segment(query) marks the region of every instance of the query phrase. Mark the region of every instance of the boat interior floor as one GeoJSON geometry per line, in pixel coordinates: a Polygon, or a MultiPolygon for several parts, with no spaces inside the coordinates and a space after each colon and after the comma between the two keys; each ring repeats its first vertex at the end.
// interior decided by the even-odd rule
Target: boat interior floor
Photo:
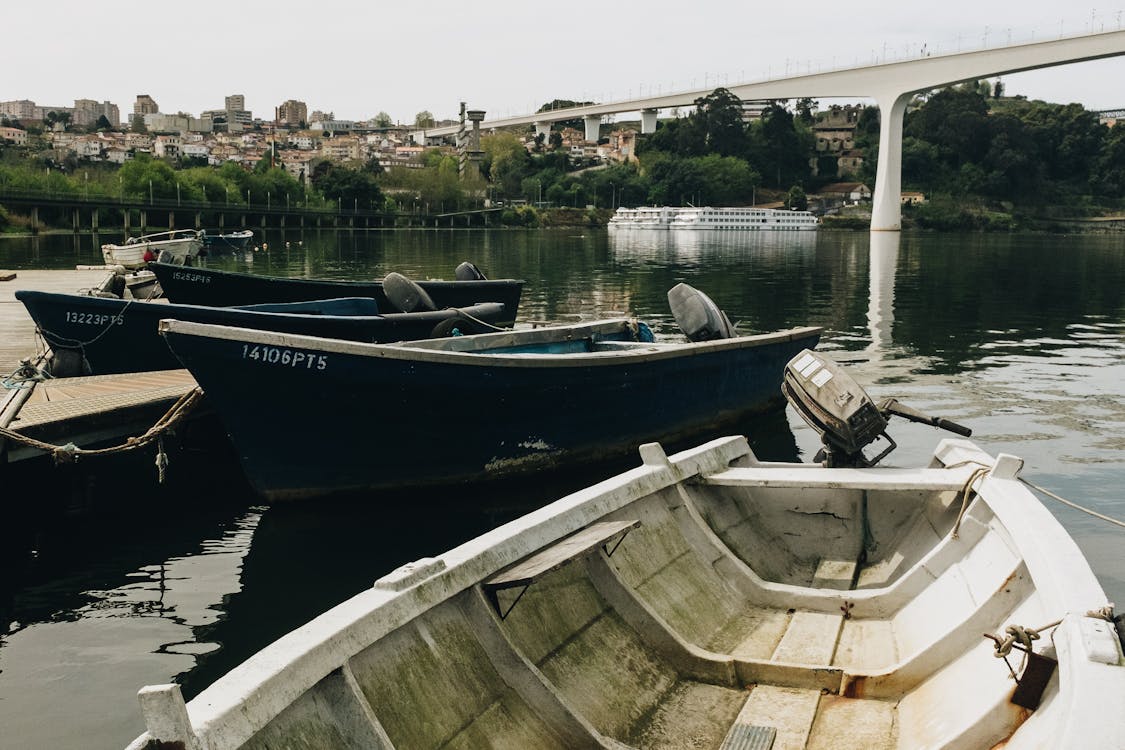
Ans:
{"type": "MultiPolygon", "coordinates": [[[[606,516],[601,529],[560,541],[418,616],[351,658],[339,677],[350,685],[391,746],[402,748],[551,747],[735,748],[769,740],[774,748],[898,748],[925,738],[933,746],[990,746],[1010,736],[1030,712],[1010,703],[1013,681],[982,632],[1000,632],[1009,621],[1037,624],[1052,619],[1042,608],[1017,549],[986,503],[974,498],[955,532],[965,474],[935,469],[932,489],[906,490],[896,487],[772,486],[749,467],[737,467],[657,491],[606,516]]],[[[312,693],[291,706],[252,742],[256,748],[286,736],[312,693]]],[[[1043,700],[1057,693],[1057,673],[1043,700]]]]}

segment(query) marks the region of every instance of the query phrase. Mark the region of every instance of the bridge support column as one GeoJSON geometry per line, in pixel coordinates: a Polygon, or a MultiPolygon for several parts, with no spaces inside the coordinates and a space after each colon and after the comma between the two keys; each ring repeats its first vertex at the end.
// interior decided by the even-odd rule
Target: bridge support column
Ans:
{"type": "Polygon", "coordinates": [[[911,95],[896,92],[875,97],[880,110],[880,137],[875,189],[873,194],[871,231],[901,231],[901,180],[902,138],[904,114],[911,95]]]}
{"type": "Polygon", "coordinates": [[[551,130],[551,122],[536,122],[534,125],[536,136],[543,136],[543,141],[544,145],[547,145],[549,141],[551,130]]]}
{"type": "Polygon", "coordinates": [[[168,218],[168,230],[175,230],[175,211],[169,211],[168,218]]]}
{"type": "Polygon", "coordinates": [[[130,226],[131,209],[127,207],[123,210],[123,215],[124,235],[128,238],[130,226]]]}
{"type": "Polygon", "coordinates": [[[80,229],[80,213],[78,208],[74,208],[72,212],[72,229],[74,233],[78,233],[80,229]]]}
{"type": "Polygon", "coordinates": [[[225,222],[225,213],[221,212],[218,215],[218,224],[220,232],[224,228],[225,222]]]}
{"type": "Polygon", "coordinates": [[[148,234],[147,211],[143,209],[140,212],[140,220],[141,230],[142,234],[148,234]]]}
{"type": "Polygon", "coordinates": [[[601,115],[584,116],[585,136],[585,141],[595,142],[599,139],[600,133],[601,115]]]}
{"type": "Polygon", "coordinates": [[[194,226],[196,230],[202,229],[202,212],[196,211],[194,218],[194,226]]]}
{"type": "Polygon", "coordinates": [[[98,208],[93,208],[91,211],[91,228],[94,233],[97,233],[99,226],[99,212],[98,208]]]}
{"type": "Polygon", "coordinates": [[[646,109],[641,111],[642,134],[653,134],[656,130],[658,109],[646,109]]]}

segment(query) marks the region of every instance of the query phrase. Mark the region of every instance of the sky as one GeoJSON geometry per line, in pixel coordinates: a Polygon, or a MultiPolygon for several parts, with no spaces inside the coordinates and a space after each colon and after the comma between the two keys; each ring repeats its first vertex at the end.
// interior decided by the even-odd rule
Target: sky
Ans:
{"type": "MultiPolygon", "coordinates": [[[[289,98],[304,101],[310,110],[332,111],[338,119],[364,120],[386,111],[395,122],[410,123],[424,110],[441,119],[456,117],[461,101],[493,118],[531,113],[551,99],[607,101],[766,79],[789,70],[811,71],[916,56],[923,50],[939,53],[1125,28],[1125,5],[1091,7],[1038,0],[949,1],[921,3],[856,0],[846,3],[813,0],[783,4],[698,0],[561,4],[505,0],[426,0],[397,4],[343,0],[323,4],[280,0],[270,3],[206,0],[175,4],[165,0],[58,1],[6,3],[0,22],[0,101],[30,99],[41,105],[71,106],[76,98],[112,101],[127,119],[138,93],[150,94],[166,114],[221,109],[226,95],[243,94],[254,116],[271,120],[273,108],[289,98]]],[[[1078,102],[1091,109],[1125,108],[1125,61],[1125,56],[1004,77],[1005,93],[1060,103],[1078,102]]]]}

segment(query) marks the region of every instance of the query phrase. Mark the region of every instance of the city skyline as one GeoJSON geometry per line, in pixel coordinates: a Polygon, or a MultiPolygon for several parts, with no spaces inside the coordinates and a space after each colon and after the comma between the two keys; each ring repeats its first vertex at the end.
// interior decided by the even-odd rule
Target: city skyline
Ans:
{"type": "MultiPolygon", "coordinates": [[[[411,124],[417,112],[428,111],[438,119],[455,119],[460,101],[487,112],[489,118],[529,113],[552,99],[611,101],[651,94],[700,89],[888,60],[1124,28],[1121,9],[1075,9],[1067,16],[1043,0],[1019,3],[1003,0],[985,6],[952,0],[919,16],[917,7],[888,7],[873,0],[859,0],[845,7],[815,0],[798,8],[727,7],[713,0],[693,4],[689,14],[681,4],[658,0],[623,11],[613,8],[590,14],[560,12],[534,18],[525,4],[496,0],[481,8],[435,0],[422,18],[380,13],[372,6],[346,1],[326,12],[322,23],[304,7],[282,0],[265,15],[250,8],[200,0],[192,8],[190,23],[180,21],[181,13],[130,0],[106,0],[98,14],[59,13],[27,4],[4,10],[10,28],[36,29],[50,21],[52,37],[65,39],[45,54],[38,34],[9,35],[4,44],[8,59],[34,60],[0,82],[0,100],[29,99],[46,106],[72,106],[75,99],[88,98],[117,104],[125,120],[138,93],[150,93],[165,114],[222,109],[224,98],[238,92],[258,119],[272,119],[274,108],[291,99],[347,120],[366,120],[386,111],[396,123],[411,124]],[[102,58],[112,37],[113,57],[102,58]]],[[[1105,83],[1125,78],[1125,57],[1004,77],[1006,93],[1061,103],[1076,101],[1091,109],[1125,108],[1125,93],[1105,83]]],[[[78,4],[62,0],[63,11],[78,4]]]]}

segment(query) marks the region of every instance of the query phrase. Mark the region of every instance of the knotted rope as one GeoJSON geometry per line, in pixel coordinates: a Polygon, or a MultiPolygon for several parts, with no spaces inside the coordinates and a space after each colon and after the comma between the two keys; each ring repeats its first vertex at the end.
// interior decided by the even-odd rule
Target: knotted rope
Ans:
{"type": "Polygon", "coordinates": [[[104,448],[92,449],[82,449],[71,443],[57,445],[48,443],[7,428],[0,427],[0,437],[51,454],[56,464],[72,463],[85,456],[100,456],[111,455],[135,450],[156,441],[159,445],[156,460],[159,481],[163,482],[168,461],[163,445],[163,436],[172,430],[196,407],[203,397],[202,388],[196,387],[184,394],[142,435],[127,438],[124,443],[104,448]]]}

